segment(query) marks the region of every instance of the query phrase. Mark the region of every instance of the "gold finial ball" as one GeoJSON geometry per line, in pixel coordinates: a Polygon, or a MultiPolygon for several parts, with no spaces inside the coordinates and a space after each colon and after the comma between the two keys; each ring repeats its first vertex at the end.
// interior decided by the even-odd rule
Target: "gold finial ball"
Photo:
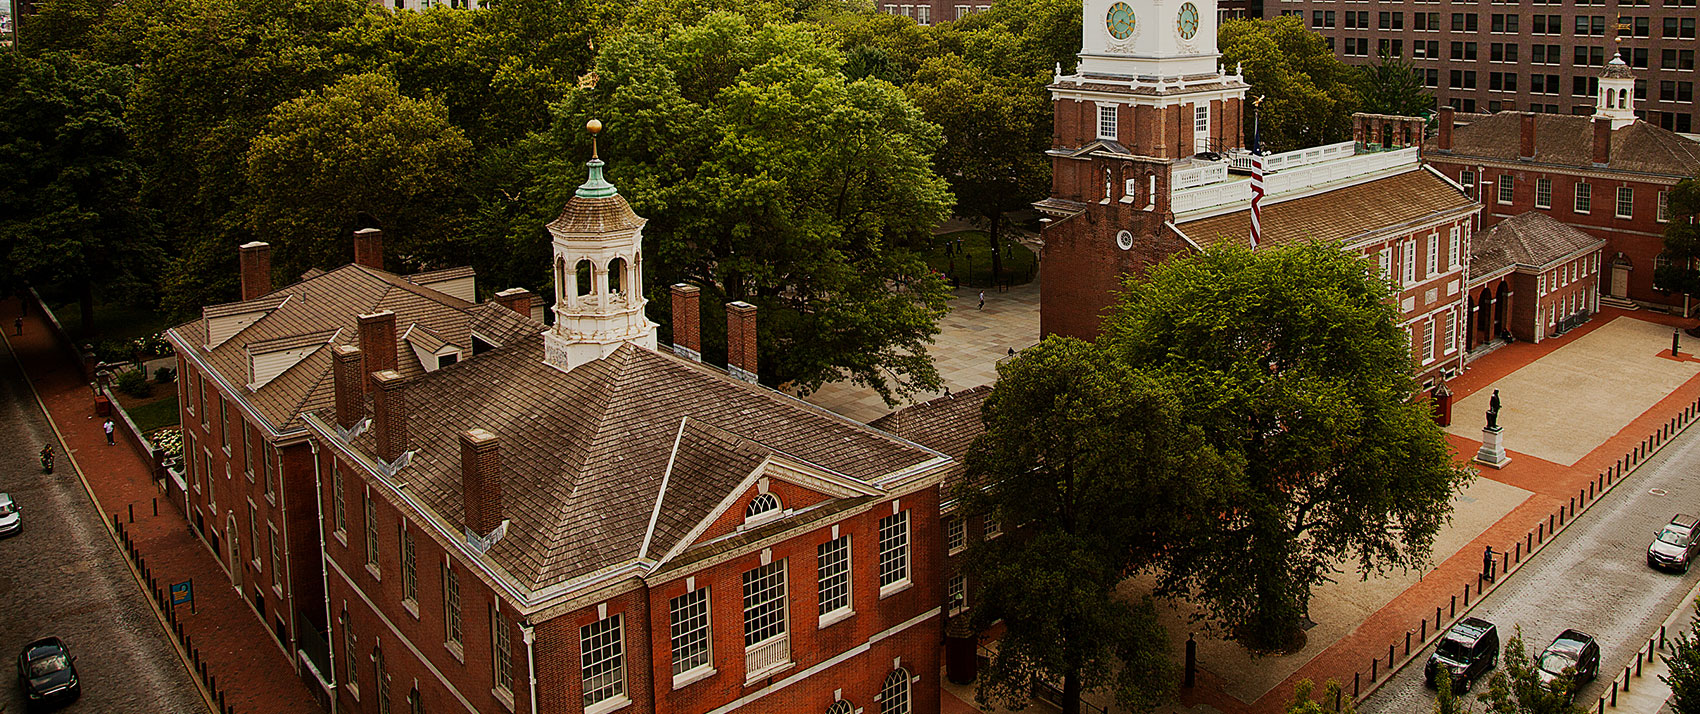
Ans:
{"type": "Polygon", "coordinates": [[[603,125],[601,121],[597,119],[591,119],[586,123],[586,128],[592,135],[599,133],[603,127],[603,125]]]}

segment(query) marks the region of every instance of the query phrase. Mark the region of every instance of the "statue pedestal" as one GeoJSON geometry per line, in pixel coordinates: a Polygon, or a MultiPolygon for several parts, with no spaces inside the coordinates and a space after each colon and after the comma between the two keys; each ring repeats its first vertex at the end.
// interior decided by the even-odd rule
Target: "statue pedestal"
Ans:
{"type": "Polygon", "coordinates": [[[1482,444],[1473,461],[1496,469],[1501,468],[1510,462],[1510,458],[1506,454],[1503,443],[1503,427],[1493,426],[1483,429],[1482,444]]]}

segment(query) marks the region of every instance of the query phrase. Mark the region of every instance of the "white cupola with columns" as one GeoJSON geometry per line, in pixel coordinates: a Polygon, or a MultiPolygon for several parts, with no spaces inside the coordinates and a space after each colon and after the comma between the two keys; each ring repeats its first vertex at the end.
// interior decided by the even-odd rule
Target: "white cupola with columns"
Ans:
{"type": "Polygon", "coordinates": [[[1610,119],[1612,129],[1618,129],[1635,122],[1634,73],[1620,56],[1614,56],[1603,70],[1599,78],[1599,86],[1596,104],[1596,117],[1610,119]]]}
{"type": "Polygon", "coordinates": [[[592,135],[593,155],[588,164],[588,177],[567,204],[561,215],[547,226],[552,238],[555,300],[553,325],[544,335],[546,363],[565,371],[606,356],[627,342],[655,350],[657,324],[646,319],[643,288],[641,231],[647,220],[636,215],[614,186],[602,177],[603,164],[596,152],[595,136],[603,126],[593,118],[586,127],[592,135]]]}

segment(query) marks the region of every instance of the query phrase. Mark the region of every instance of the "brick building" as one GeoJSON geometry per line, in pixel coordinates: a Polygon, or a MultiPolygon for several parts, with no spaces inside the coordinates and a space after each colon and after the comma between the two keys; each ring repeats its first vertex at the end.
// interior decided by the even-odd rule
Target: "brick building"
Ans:
{"type": "Polygon", "coordinates": [[[921,25],[930,25],[958,20],[976,12],[986,12],[992,5],[984,0],[976,0],[972,3],[959,0],[905,0],[901,2],[887,2],[882,0],[874,5],[880,12],[909,18],[921,25]]]}
{"type": "Polygon", "coordinates": [[[1600,265],[1606,241],[1589,235],[1540,212],[1532,211],[1498,222],[1472,238],[1468,292],[1470,319],[1466,335],[1467,350],[1508,335],[1520,340],[1535,342],[1580,324],[1598,310],[1600,265]]]}
{"type": "MultiPolygon", "coordinates": [[[[358,343],[385,367],[418,375],[542,328],[503,303],[474,304],[475,278],[469,268],[401,276],[383,270],[382,233],[371,228],[356,234],[355,263],[327,272],[314,271],[297,283],[273,289],[269,245],[255,242],[241,247],[242,301],[203,308],[202,318],[171,328],[166,334],[176,350],[185,471],[181,482],[172,484],[172,494],[238,589],[309,683],[328,684],[328,674],[313,678],[326,662],[326,629],[314,465],[308,431],[298,415],[331,402],[331,353],[335,345],[358,343]]],[[[502,299],[516,298],[529,305],[531,295],[522,292],[502,299]]]]}
{"type": "Polygon", "coordinates": [[[1633,96],[1642,103],[1635,114],[1658,127],[1681,132],[1695,132],[1694,100],[1697,10],[1695,0],[1600,0],[1533,0],[1526,4],[1511,0],[1460,2],[1433,0],[1384,0],[1371,4],[1366,0],[1270,0],[1266,13],[1299,16],[1311,29],[1325,36],[1338,57],[1349,63],[1370,64],[1382,49],[1415,63],[1439,104],[1467,112],[1532,111],[1541,113],[1586,115],[1593,114],[1596,78],[1612,55],[1617,55],[1644,78],[1633,83],[1633,96]]]}
{"type": "Polygon", "coordinates": [[[1482,224],[1488,227],[1528,211],[1538,211],[1605,241],[1600,289],[1607,297],[1647,304],[1682,306],[1682,296],[1659,291],[1653,281],[1654,268],[1662,259],[1662,235],[1669,220],[1668,192],[1679,180],[1700,175],[1700,143],[1634,118],[1633,76],[1621,65],[1613,65],[1603,76],[1593,117],[1541,115],[1517,112],[1474,117],[1441,110],[1438,135],[1425,142],[1424,158],[1438,170],[1462,184],[1482,204],[1482,224]]]}
{"type": "Polygon", "coordinates": [[[743,302],[728,305],[729,370],[701,364],[696,288],[673,286],[676,346],[657,348],[654,325],[644,317],[641,220],[601,175],[601,161],[592,159],[589,179],[551,225],[557,296],[552,327],[441,370],[407,375],[373,367],[353,345],[338,348],[334,405],[304,416],[316,442],[338,710],[508,712],[937,712],[941,585],[937,574],[939,484],[958,462],[940,453],[756,385],[756,311],[743,302]]]}
{"type": "MultiPolygon", "coordinates": [[[[1249,241],[1251,187],[1241,133],[1245,82],[1216,65],[1215,3],[1166,3],[1086,0],[1080,72],[1058,78],[1050,85],[1055,113],[1052,196],[1034,205],[1045,215],[1043,260],[1050,278],[1041,286],[1041,333],[1091,338],[1123,275],[1138,274],[1159,261],[1221,241],[1249,241]]],[[[1464,289],[1469,240],[1479,208],[1455,184],[1419,163],[1420,119],[1361,115],[1354,118],[1360,140],[1267,156],[1262,218],[1264,245],[1310,240],[1334,240],[1375,259],[1395,285],[1403,325],[1409,332],[1419,381],[1425,382],[1463,365],[1464,289]]]]}

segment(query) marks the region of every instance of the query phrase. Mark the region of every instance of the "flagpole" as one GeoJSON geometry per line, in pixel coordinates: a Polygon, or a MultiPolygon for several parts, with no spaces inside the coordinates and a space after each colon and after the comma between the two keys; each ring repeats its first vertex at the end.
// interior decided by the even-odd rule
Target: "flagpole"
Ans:
{"type": "Polygon", "coordinates": [[[1251,148],[1251,158],[1252,168],[1250,218],[1251,222],[1250,241],[1250,248],[1256,251],[1261,241],[1261,200],[1265,192],[1264,175],[1260,137],[1260,105],[1264,98],[1260,96],[1253,100],[1254,114],[1254,129],[1251,148]]]}

